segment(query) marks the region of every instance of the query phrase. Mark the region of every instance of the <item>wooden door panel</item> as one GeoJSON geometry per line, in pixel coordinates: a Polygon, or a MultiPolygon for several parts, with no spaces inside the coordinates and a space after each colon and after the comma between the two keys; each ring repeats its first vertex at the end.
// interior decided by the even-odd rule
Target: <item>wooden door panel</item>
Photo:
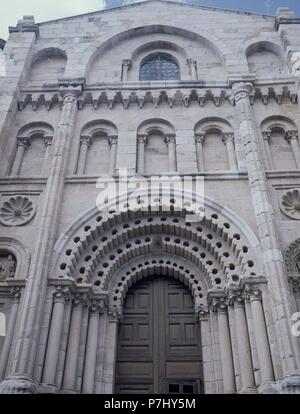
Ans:
{"type": "Polygon", "coordinates": [[[120,325],[119,332],[116,372],[116,393],[164,393],[169,392],[170,384],[172,389],[194,389],[199,391],[199,386],[202,370],[200,335],[200,330],[195,321],[193,300],[187,287],[177,280],[162,276],[154,276],[139,282],[129,290],[124,306],[123,321],[120,325]]]}

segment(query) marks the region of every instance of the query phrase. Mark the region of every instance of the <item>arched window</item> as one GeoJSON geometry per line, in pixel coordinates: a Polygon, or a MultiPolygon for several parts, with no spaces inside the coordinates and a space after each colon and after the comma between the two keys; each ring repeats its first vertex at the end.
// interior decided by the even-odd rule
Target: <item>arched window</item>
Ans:
{"type": "Polygon", "coordinates": [[[140,81],[165,80],[180,80],[180,70],[178,65],[170,56],[161,53],[157,53],[146,58],[142,63],[140,69],[140,81]]]}

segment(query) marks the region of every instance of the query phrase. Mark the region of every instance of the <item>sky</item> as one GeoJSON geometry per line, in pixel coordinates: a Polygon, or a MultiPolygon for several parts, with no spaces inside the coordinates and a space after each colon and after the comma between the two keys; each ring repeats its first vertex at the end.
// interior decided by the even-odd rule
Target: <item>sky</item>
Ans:
{"type": "MultiPolygon", "coordinates": [[[[34,15],[36,22],[40,22],[79,14],[91,12],[103,9],[108,4],[117,6],[122,2],[133,3],[141,0],[24,0],[9,0],[3,3],[1,8],[0,23],[0,38],[7,39],[8,35],[8,26],[15,26],[20,18],[24,15],[34,15]]],[[[300,0],[180,0],[182,1],[191,2],[205,6],[210,6],[231,9],[243,10],[274,15],[278,7],[290,7],[300,18],[300,0]]]]}

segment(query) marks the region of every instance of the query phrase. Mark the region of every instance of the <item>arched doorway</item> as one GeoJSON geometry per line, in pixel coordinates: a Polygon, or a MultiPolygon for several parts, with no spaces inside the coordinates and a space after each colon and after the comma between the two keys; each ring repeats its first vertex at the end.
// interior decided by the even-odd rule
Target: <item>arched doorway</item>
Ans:
{"type": "Polygon", "coordinates": [[[165,276],[157,275],[138,281],[129,291],[125,301],[122,321],[119,328],[117,355],[115,392],[128,394],[139,393],[145,394],[154,393],[178,393],[183,394],[202,393],[202,364],[200,330],[196,322],[193,299],[188,288],[176,279],[165,276]]]}

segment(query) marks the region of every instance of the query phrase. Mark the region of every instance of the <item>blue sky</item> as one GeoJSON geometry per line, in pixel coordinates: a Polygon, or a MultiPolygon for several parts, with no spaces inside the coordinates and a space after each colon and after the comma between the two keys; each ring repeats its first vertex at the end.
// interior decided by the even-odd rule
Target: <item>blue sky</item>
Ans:
{"type": "MultiPolygon", "coordinates": [[[[0,38],[6,39],[8,35],[8,26],[14,26],[23,15],[34,15],[37,22],[66,17],[78,14],[91,12],[99,10],[103,8],[106,1],[117,4],[121,1],[134,2],[135,0],[10,0],[1,4],[0,27],[0,38]]],[[[278,7],[288,7],[293,10],[300,18],[300,0],[185,0],[187,1],[209,6],[231,9],[243,10],[261,13],[275,14],[278,7]]]]}

